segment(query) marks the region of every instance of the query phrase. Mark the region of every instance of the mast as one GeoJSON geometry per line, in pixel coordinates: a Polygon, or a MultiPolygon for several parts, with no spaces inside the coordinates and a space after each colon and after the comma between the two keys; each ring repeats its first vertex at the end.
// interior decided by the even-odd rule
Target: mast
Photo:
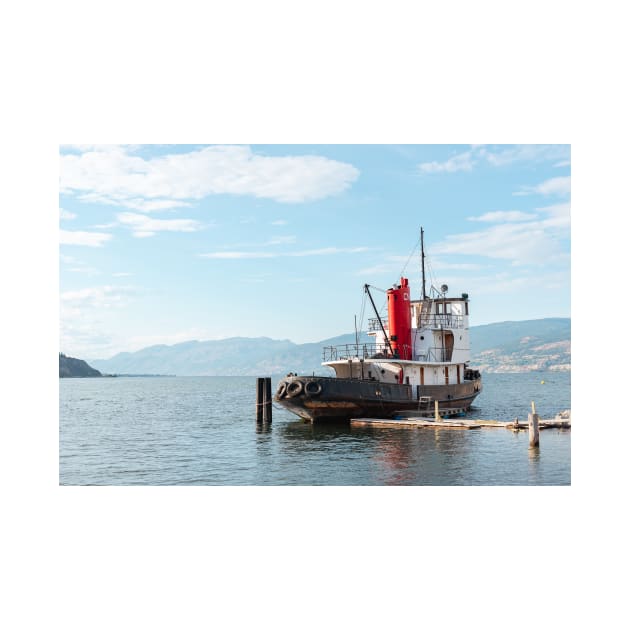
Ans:
{"type": "Polygon", "coordinates": [[[424,231],[421,226],[421,255],[422,277],[422,299],[426,301],[426,289],[425,272],[425,268],[424,237],[424,231]]]}

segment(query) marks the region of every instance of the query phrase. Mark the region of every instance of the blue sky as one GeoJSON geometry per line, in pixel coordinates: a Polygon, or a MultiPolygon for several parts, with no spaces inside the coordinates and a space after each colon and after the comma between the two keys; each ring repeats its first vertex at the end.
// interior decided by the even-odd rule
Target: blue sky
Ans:
{"type": "MultiPolygon", "coordinates": [[[[354,314],[360,315],[365,282],[386,290],[404,270],[416,298],[420,289],[419,230],[423,225],[430,284],[447,284],[451,295],[470,294],[472,324],[570,315],[570,145],[67,145],[60,148],[60,350],[85,359],[103,358],[155,344],[243,336],[261,336],[303,342],[317,341],[354,330],[354,314]]],[[[384,304],[384,296],[376,291],[377,305],[384,304]]]]}

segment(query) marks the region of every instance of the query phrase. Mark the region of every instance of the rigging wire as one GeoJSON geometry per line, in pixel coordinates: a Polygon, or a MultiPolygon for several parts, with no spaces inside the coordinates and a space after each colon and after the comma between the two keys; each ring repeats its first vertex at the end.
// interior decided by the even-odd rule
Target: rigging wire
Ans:
{"type": "Polygon", "coordinates": [[[425,257],[425,262],[427,269],[429,277],[429,293],[434,288],[437,283],[436,283],[434,274],[430,263],[428,257],[425,257]]]}
{"type": "MultiPolygon", "coordinates": [[[[399,274],[399,277],[404,277],[405,272],[410,262],[416,254],[422,239],[422,234],[418,239],[402,269],[399,274]]],[[[434,289],[435,276],[429,258],[425,254],[425,262],[429,278],[430,291],[434,289]]],[[[359,323],[358,331],[363,333],[363,327],[366,304],[366,293],[364,290],[359,323]]],[[[387,290],[371,285],[369,285],[371,289],[387,294],[387,290]]],[[[378,312],[382,313],[387,305],[387,298],[380,308],[378,312]]]]}
{"type": "MultiPolygon", "coordinates": [[[[376,287],[372,285],[369,285],[371,289],[374,289],[382,293],[386,294],[387,290],[376,287]]],[[[384,311],[385,307],[387,304],[387,297],[386,297],[378,312],[381,313],[384,311]]]]}
{"type": "MultiPolygon", "coordinates": [[[[399,278],[404,276],[404,274],[410,262],[416,253],[421,242],[421,235],[417,241],[410,254],[402,269],[398,275],[399,278]]],[[[386,293],[386,290],[370,285],[370,288],[374,289],[383,293],[386,293]]],[[[379,313],[383,312],[387,304],[387,298],[380,308],[379,313]]],[[[365,305],[365,295],[364,300],[363,305],[365,305]]]]}
{"type": "Polygon", "coordinates": [[[366,304],[366,294],[364,290],[363,293],[362,302],[359,320],[358,332],[361,333],[363,332],[363,324],[365,312],[366,304]]]}
{"type": "Polygon", "coordinates": [[[421,237],[419,237],[403,268],[399,274],[399,277],[403,277],[405,271],[411,260],[416,253],[416,252],[421,241],[421,237]]]}
{"type": "Polygon", "coordinates": [[[380,308],[379,313],[383,313],[387,304],[387,298],[380,308]]]}

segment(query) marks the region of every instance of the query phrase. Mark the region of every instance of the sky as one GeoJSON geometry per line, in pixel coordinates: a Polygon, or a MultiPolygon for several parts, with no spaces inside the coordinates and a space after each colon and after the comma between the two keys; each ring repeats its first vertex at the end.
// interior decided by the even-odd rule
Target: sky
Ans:
{"type": "Polygon", "coordinates": [[[448,284],[448,295],[470,294],[471,325],[570,315],[570,145],[61,145],[60,150],[60,350],[83,359],[103,358],[157,344],[236,337],[265,337],[311,343],[354,331],[356,314],[361,329],[374,314],[364,308],[364,284],[371,284],[377,308],[385,307],[385,291],[403,275],[409,278],[414,299],[421,292],[420,227],[424,228],[427,287],[448,284]]]}

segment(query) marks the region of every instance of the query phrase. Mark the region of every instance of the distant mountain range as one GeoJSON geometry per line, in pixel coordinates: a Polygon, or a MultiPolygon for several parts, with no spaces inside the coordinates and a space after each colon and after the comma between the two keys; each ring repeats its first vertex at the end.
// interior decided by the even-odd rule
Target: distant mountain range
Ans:
{"type": "Polygon", "coordinates": [[[521,372],[541,370],[567,371],[571,370],[571,318],[548,318],[546,319],[495,323],[487,325],[471,327],[470,331],[473,363],[479,370],[487,372],[521,372]]]}
{"type": "MultiPolygon", "coordinates": [[[[212,341],[192,341],[171,345],[156,345],[134,352],[122,352],[107,360],[94,360],[90,363],[99,370],[109,374],[239,375],[258,376],[284,374],[290,371],[304,374],[311,373],[328,374],[330,369],[321,366],[323,346],[355,343],[355,335],[352,333],[314,343],[296,344],[288,340],[274,340],[266,337],[248,338],[241,337],[212,341]]],[[[486,372],[519,372],[539,370],[570,370],[571,318],[548,318],[546,319],[496,323],[471,327],[472,365],[486,372]]],[[[372,340],[363,333],[359,342],[372,340]]]]}

